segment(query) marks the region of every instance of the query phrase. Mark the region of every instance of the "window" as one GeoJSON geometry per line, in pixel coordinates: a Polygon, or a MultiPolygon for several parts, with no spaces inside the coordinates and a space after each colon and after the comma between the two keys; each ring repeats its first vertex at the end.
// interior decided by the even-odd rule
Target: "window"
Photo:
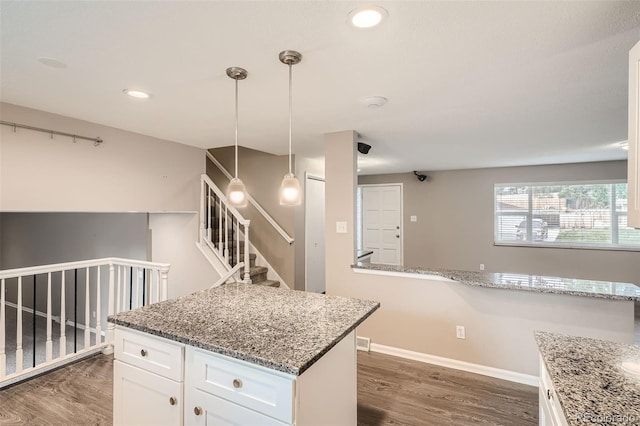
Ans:
{"type": "Polygon", "coordinates": [[[575,184],[498,184],[494,186],[495,202],[494,206],[495,218],[495,231],[494,240],[496,244],[565,247],[621,249],[640,250],[640,231],[627,226],[627,182],[590,182],[575,184]]]}

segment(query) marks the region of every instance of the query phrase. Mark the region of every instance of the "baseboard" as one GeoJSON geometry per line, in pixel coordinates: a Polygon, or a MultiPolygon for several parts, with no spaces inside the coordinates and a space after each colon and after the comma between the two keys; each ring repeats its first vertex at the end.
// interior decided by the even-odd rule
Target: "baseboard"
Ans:
{"type": "Polygon", "coordinates": [[[454,369],[483,375],[522,384],[539,387],[539,378],[535,376],[497,368],[456,360],[398,348],[374,343],[370,343],[370,351],[389,355],[454,369]]]}

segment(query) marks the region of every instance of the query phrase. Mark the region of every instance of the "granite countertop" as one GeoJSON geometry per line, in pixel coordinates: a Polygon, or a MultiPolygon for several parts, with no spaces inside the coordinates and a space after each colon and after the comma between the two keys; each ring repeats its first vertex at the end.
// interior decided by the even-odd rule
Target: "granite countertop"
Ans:
{"type": "Polygon", "coordinates": [[[636,425],[640,423],[640,375],[634,375],[622,369],[622,363],[629,361],[640,362],[640,346],[636,346],[593,339],[569,336],[545,332],[536,332],[535,337],[551,380],[569,425],[578,425],[599,423],[636,425]]]}
{"type": "Polygon", "coordinates": [[[437,276],[468,285],[483,287],[528,291],[543,293],[550,293],[592,297],[620,300],[631,300],[640,301],[640,288],[634,284],[604,281],[542,276],[521,274],[481,272],[450,270],[362,263],[356,263],[352,268],[391,272],[420,274],[437,276]]]}
{"type": "Polygon", "coordinates": [[[110,322],[127,327],[294,375],[300,375],[368,317],[380,306],[379,302],[369,301],[246,284],[229,284],[209,289],[175,299],[165,301],[109,317],[110,322]]]}

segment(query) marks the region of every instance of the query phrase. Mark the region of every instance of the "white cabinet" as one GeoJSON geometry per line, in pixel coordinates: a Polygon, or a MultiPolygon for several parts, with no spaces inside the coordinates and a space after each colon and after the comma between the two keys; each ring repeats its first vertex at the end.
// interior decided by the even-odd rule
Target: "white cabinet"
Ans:
{"type": "Polygon", "coordinates": [[[542,426],[566,426],[567,422],[562,409],[550,377],[544,364],[544,360],[540,357],[539,408],[539,424],[542,426]]]}
{"type": "Polygon", "coordinates": [[[113,407],[114,425],[183,425],[183,360],[184,346],[168,340],[127,329],[116,327],[114,349],[115,356],[114,367],[114,388],[113,407]]]}
{"type": "Polygon", "coordinates": [[[629,85],[628,126],[628,143],[629,147],[628,154],[628,225],[636,228],[640,228],[640,41],[632,49],[629,54],[629,85]]]}
{"type": "Polygon", "coordinates": [[[355,330],[350,333],[299,376],[285,373],[191,346],[187,346],[165,339],[117,326],[115,335],[114,388],[114,425],[209,425],[224,426],[231,425],[274,426],[292,425],[303,426],[324,426],[328,425],[355,426],[357,418],[357,400],[355,330]]]}

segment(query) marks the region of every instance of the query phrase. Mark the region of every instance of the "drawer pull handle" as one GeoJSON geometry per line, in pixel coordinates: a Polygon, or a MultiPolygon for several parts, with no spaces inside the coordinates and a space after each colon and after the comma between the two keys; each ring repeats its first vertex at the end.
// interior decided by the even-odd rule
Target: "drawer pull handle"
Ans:
{"type": "Polygon", "coordinates": [[[233,381],[233,385],[235,389],[241,388],[243,384],[241,380],[237,379],[234,379],[233,381]]]}
{"type": "Polygon", "coordinates": [[[201,407],[196,406],[195,408],[194,406],[194,411],[195,415],[199,416],[202,415],[203,412],[201,407]]]}
{"type": "Polygon", "coordinates": [[[169,400],[170,405],[175,406],[177,403],[177,399],[174,397],[170,397],[169,400]]]}
{"type": "Polygon", "coordinates": [[[140,353],[142,357],[146,357],[148,353],[147,350],[143,349],[141,349],[140,353]]]}

